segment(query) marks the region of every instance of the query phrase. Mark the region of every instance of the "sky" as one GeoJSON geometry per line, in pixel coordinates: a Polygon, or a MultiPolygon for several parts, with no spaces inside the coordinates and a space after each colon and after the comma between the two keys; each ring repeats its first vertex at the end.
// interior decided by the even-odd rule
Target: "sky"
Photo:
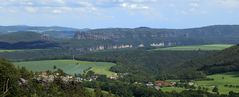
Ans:
{"type": "Polygon", "coordinates": [[[231,24],[229,25],[239,24],[239,0],[0,0],[0,25],[4,26],[9,25],[20,25],[43,26],[60,26],[80,28],[105,28],[114,27],[127,28],[143,27],[162,28],[188,28],[205,26],[212,25],[218,25],[231,24]]]}

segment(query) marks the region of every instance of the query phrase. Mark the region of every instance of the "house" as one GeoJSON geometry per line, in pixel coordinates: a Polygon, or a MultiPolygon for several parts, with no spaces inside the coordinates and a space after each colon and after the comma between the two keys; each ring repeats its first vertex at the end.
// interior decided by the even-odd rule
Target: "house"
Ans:
{"type": "Polygon", "coordinates": [[[110,76],[109,79],[113,80],[117,80],[117,77],[115,76],[110,76]]]}
{"type": "Polygon", "coordinates": [[[145,47],[144,44],[141,44],[137,47],[145,47]]]}
{"type": "Polygon", "coordinates": [[[25,78],[20,78],[18,82],[19,85],[27,85],[28,84],[28,80],[23,79],[25,78]]]}
{"type": "Polygon", "coordinates": [[[163,81],[157,80],[159,81],[155,81],[155,86],[162,87],[170,87],[174,85],[170,82],[163,81]]]}
{"type": "Polygon", "coordinates": [[[189,82],[188,84],[189,86],[193,86],[195,84],[193,82],[189,82]]]}
{"type": "Polygon", "coordinates": [[[151,82],[149,82],[145,85],[148,87],[153,87],[155,85],[151,82]]]}

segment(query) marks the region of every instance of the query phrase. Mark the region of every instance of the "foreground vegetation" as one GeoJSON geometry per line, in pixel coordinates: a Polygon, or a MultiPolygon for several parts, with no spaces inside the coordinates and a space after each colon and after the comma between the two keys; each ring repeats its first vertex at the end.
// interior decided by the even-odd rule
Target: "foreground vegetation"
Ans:
{"type": "Polygon", "coordinates": [[[91,70],[98,74],[101,74],[109,76],[114,76],[112,75],[116,74],[108,70],[111,68],[111,67],[116,65],[117,64],[106,62],[89,62],[85,61],[69,60],[44,60],[40,61],[35,61],[17,62],[13,63],[17,66],[21,67],[25,67],[25,68],[34,72],[46,71],[48,70],[53,71],[57,69],[60,69],[64,71],[65,73],[73,75],[76,74],[82,74],[90,70],[91,70]]]}
{"type": "Polygon", "coordinates": [[[111,80],[103,76],[99,77],[96,81],[91,82],[89,81],[83,82],[69,81],[65,81],[61,80],[61,77],[62,73],[57,71],[54,73],[58,73],[61,75],[57,76],[57,74],[52,82],[46,82],[36,79],[34,74],[25,70],[24,68],[18,69],[14,67],[15,66],[6,61],[1,59],[0,62],[0,86],[2,89],[0,92],[0,96],[3,97],[193,97],[197,96],[200,97],[204,96],[209,97],[238,97],[239,95],[239,94],[232,92],[231,93],[227,95],[223,95],[215,94],[200,90],[198,91],[193,90],[183,91],[181,93],[171,92],[166,92],[158,91],[155,89],[146,87],[141,85],[137,85],[129,84],[124,82],[111,80]],[[101,90],[109,91],[107,93],[101,90]],[[88,90],[90,89],[84,87],[88,87],[93,89],[88,90]],[[91,90],[94,89],[94,91],[91,90]]]}
{"type": "Polygon", "coordinates": [[[64,81],[60,78],[65,74],[59,71],[55,71],[54,73],[58,73],[60,75],[55,75],[54,80],[50,81],[46,81],[39,79],[35,78],[39,75],[35,75],[32,73],[23,68],[16,68],[10,63],[5,60],[1,59],[0,60],[0,86],[1,90],[0,93],[0,97],[115,97],[114,95],[102,93],[103,92],[99,89],[94,88],[94,91],[87,90],[80,82],[74,81],[64,81]]]}

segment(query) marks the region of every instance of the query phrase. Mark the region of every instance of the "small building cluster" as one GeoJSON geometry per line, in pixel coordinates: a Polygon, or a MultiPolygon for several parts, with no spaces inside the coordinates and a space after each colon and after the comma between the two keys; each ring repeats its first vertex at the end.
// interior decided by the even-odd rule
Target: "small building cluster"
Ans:
{"type": "Polygon", "coordinates": [[[162,87],[171,87],[176,85],[176,82],[171,82],[163,81],[157,80],[159,81],[155,81],[153,84],[153,82],[149,82],[145,84],[147,87],[154,88],[158,90],[162,87]]]}

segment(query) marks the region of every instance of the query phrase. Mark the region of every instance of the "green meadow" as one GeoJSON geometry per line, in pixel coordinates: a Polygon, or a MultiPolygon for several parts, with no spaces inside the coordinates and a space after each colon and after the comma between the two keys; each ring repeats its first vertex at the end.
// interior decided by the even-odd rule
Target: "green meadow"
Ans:
{"type": "Polygon", "coordinates": [[[54,68],[52,67],[56,66],[56,68],[62,69],[65,73],[73,75],[76,74],[83,74],[84,72],[84,70],[91,68],[91,70],[98,74],[102,74],[104,75],[111,76],[115,74],[114,72],[109,71],[109,69],[113,66],[117,64],[106,62],[90,62],[86,61],[68,60],[43,60],[41,61],[35,61],[17,62],[13,63],[17,66],[21,67],[25,67],[25,68],[34,72],[47,71],[47,70],[54,71],[54,68]]]}
{"type": "Polygon", "coordinates": [[[225,87],[225,85],[231,85],[235,86],[237,85],[239,86],[239,72],[228,72],[230,73],[217,74],[208,76],[208,78],[211,78],[215,80],[209,81],[196,81],[196,85],[197,84],[202,87],[206,87],[209,88],[209,92],[210,90],[211,92],[215,85],[216,86],[219,88],[219,93],[224,94],[226,94],[230,92],[230,91],[239,92],[239,87],[238,88],[234,87],[225,87]]]}
{"type": "Polygon", "coordinates": [[[164,92],[172,92],[173,91],[177,92],[181,92],[186,89],[178,87],[163,87],[160,89],[164,92]]]}
{"type": "MultiPolygon", "coordinates": [[[[217,74],[206,76],[209,78],[214,79],[212,80],[196,81],[193,82],[195,83],[197,87],[204,87],[209,89],[208,92],[212,92],[212,90],[214,87],[218,87],[220,95],[221,94],[227,94],[231,91],[239,93],[239,77],[239,72],[228,72],[230,73],[217,74]],[[236,86],[238,86],[238,87],[228,87],[229,85],[236,86]],[[228,85],[227,87],[224,85],[228,85]]],[[[171,87],[164,87],[160,89],[163,91],[169,92],[173,91],[180,92],[184,90],[185,90],[185,88],[171,87]]],[[[179,81],[177,80],[168,80],[171,81],[179,81]]]]}
{"type": "Polygon", "coordinates": [[[0,54],[2,52],[15,52],[20,50],[0,50],[0,54]]]}
{"type": "Polygon", "coordinates": [[[159,51],[157,50],[166,51],[168,50],[173,51],[188,51],[203,50],[207,51],[214,50],[222,50],[230,47],[234,45],[230,44],[211,44],[209,45],[199,45],[185,46],[179,46],[173,47],[159,48],[153,50],[155,51],[159,51]]]}
{"type": "Polygon", "coordinates": [[[44,50],[42,49],[0,49],[0,53],[5,52],[12,52],[25,51],[31,51],[44,50]]]}

